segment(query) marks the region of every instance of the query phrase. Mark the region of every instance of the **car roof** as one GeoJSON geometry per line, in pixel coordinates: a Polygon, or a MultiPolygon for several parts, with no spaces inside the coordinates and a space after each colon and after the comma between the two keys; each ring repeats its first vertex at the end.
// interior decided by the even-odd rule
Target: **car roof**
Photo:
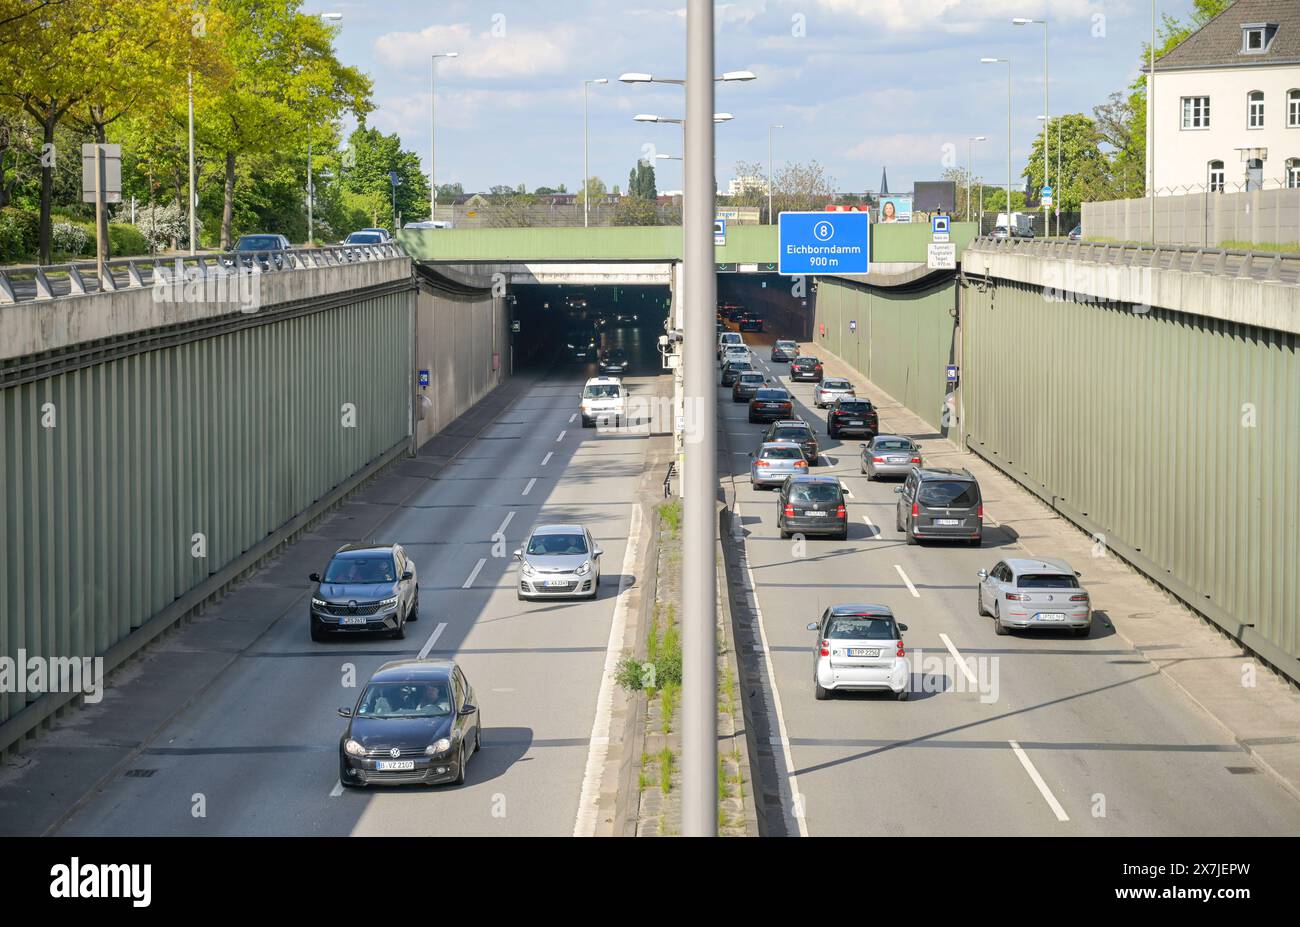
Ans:
{"type": "Polygon", "coordinates": [[[902,440],[911,442],[912,440],[907,435],[891,434],[877,434],[873,439],[874,441],[883,440],[902,440]]]}
{"type": "Polygon", "coordinates": [[[448,678],[456,666],[455,661],[444,659],[415,659],[394,661],[382,665],[370,678],[369,682],[396,682],[434,680],[444,680],[448,678]]]}
{"type": "Polygon", "coordinates": [[[914,471],[924,480],[938,479],[953,480],[964,480],[972,482],[977,482],[975,477],[966,468],[953,468],[928,467],[924,468],[918,468],[914,471]]]}
{"type": "Polygon", "coordinates": [[[574,524],[553,524],[551,525],[542,525],[533,529],[532,534],[537,535],[569,534],[576,533],[582,533],[584,530],[582,526],[574,524]]]}
{"type": "Polygon", "coordinates": [[[1009,558],[1003,561],[1016,575],[1038,572],[1059,572],[1074,575],[1073,568],[1064,560],[1057,558],[1009,558]]]}
{"type": "Polygon", "coordinates": [[[787,420],[777,420],[772,423],[771,427],[773,428],[785,426],[800,426],[811,429],[811,426],[806,422],[800,419],[789,419],[787,420]]]}
{"type": "Polygon", "coordinates": [[[835,616],[857,615],[867,613],[881,617],[894,617],[892,611],[888,606],[880,604],[842,604],[831,606],[830,611],[835,616]]]}
{"type": "Polygon", "coordinates": [[[586,386],[595,385],[621,385],[621,379],[615,377],[604,375],[590,378],[586,381],[586,386]]]}
{"type": "Polygon", "coordinates": [[[766,381],[765,375],[760,371],[755,369],[749,369],[751,370],[740,371],[740,379],[758,377],[763,378],[765,383],[766,381]]]}
{"type": "Polygon", "coordinates": [[[764,448],[778,446],[799,449],[798,443],[787,439],[775,439],[770,441],[764,441],[760,443],[760,451],[764,448]]]}
{"type": "Polygon", "coordinates": [[[796,483],[808,484],[812,483],[834,485],[843,490],[843,486],[837,477],[828,475],[807,474],[789,477],[790,480],[796,483]]]}
{"type": "Polygon", "coordinates": [[[339,547],[333,556],[357,557],[382,553],[393,554],[396,544],[367,544],[350,542],[339,547]]]}
{"type": "Polygon", "coordinates": [[[756,398],[777,398],[778,394],[787,398],[791,397],[789,391],[783,387],[768,387],[760,389],[756,395],[756,398]]]}

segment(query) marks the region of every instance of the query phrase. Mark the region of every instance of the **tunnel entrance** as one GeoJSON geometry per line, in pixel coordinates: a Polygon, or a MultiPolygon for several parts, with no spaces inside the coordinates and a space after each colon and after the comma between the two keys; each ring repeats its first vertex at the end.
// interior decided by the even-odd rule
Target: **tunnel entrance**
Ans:
{"type": "Polygon", "coordinates": [[[629,364],[625,374],[632,377],[665,374],[657,346],[670,310],[671,295],[667,285],[585,285],[525,284],[511,287],[514,302],[511,317],[520,329],[512,334],[515,370],[557,365],[571,367],[574,373],[596,376],[598,356],[604,351],[624,351],[629,364]]]}
{"type": "Polygon", "coordinates": [[[805,341],[812,340],[812,321],[814,317],[814,278],[798,278],[769,273],[718,273],[717,286],[719,310],[728,305],[740,307],[759,316],[763,321],[762,333],[746,333],[746,340],[756,344],[769,343],[779,338],[789,338],[805,341]]]}

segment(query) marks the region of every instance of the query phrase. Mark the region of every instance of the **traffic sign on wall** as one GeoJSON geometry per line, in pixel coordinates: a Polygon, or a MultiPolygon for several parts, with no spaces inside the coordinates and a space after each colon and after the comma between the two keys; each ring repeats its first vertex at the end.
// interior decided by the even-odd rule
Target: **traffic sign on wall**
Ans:
{"type": "Polygon", "coordinates": [[[869,273],[870,227],[867,213],[809,212],[782,212],[779,217],[778,273],[783,275],[834,274],[865,274],[869,273]]]}

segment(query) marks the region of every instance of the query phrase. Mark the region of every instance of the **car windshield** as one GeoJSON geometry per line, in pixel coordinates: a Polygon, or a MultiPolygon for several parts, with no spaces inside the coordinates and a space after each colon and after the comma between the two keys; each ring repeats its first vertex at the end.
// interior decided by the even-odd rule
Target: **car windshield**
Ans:
{"type": "Polygon", "coordinates": [[[362,695],[356,716],[367,718],[423,718],[448,716],[451,712],[451,701],[449,687],[445,681],[431,682],[370,684],[362,695]]]}
{"type": "Polygon", "coordinates": [[[1018,577],[1017,584],[1018,588],[1041,589],[1066,588],[1080,588],[1076,576],[1065,574],[1023,574],[1018,577]]]}
{"type": "Polygon", "coordinates": [[[752,364],[747,361],[740,361],[738,360],[729,362],[728,365],[729,369],[734,372],[740,372],[754,370],[752,364]]]}
{"type": "Polygon", "coordinates": [[[838,406],[838,411],[856,414],[865,414],[872,409],[870,402],[863,400],[841,400],[838,406]]]}
{"type": "Polygon", "coordinates": [[[527,553],[537,555],[579,555],[587,553],[587,546],[585,538],[581,533],[571,534],[556,534],[537,534],[531,538],[527,548],[527,553]]]}
{"type": "Polygon", "coordinates": [[[793,341],[785,341],[784,340],[775,342],[777,347],[785,349],[792,349],[797,347],[797,343],[793,341]]]}
{"type": "Polygon", "coordinates": [[[783,460],[793,460],[802,459],[802,453],[798,447],[766,447],[762,451],[760,456],[764,459],[783,460]]]}
{"type": "Polygon", "coordinates": [[[756,395],[756,399],[766,401],[789,401],[789,394],[783,389],[764,389],[758,391],[756,395]]]}
{"type": "Polygon", "coordinates": [[[810,483],[808,484],[797,484],[791,488],[789,499],[791,502],[808,503],[830,503],[840,501],[841,488],[835,483],[810,483]]]}
{"type": "Polygon", "coordinates": [[[826,390],[846,390],[852,388],[851,384],[845,380],[827,379],[822,383],[822,388],[826,390]]]}
{"type": "Polygon", "coordinates": [[[605,385],[595,385],[587,386],[584,391],[584,398],[593,399],[618,398],[619,392],[619,386],[612,384],[605,385]]]}
{"type": "Polygon", "coordinates": [[[270,235],[246,236],[238,240],[235,250],[242,251],[267,251],[282,250],[282,245],[278,237],[270,235]]]}
{"type": "Polygon", "coordinates": [[[913,448],[910,442],[904,439],[888,439],[875,441],[874,449],[878,451],[906,451],[911,452],[913,448]]]}
{"type": "Polygon", "coordinates": [[[895,640],[897,636],[893,618],[853,615],[832,617],[827,625],[826,638],[836,640],[895,640]]]}
{"type": "Polygon", "coordinates": [[[760,373],[743,373],[739,378],[740,382],[746,385],[752,385],[764,383],[764,376],[760,373]]]}
{"type": "Polygon", "coordinates": [[[811,430],[805,426],[782,426],[772,430],[771,437],[774,439],[779,439],[799,441],[807,440],[811,435],[811,430]]]}
{"type": "Polygon", "coordinates": [[[395,565],[390,555],[377,555],[368,557],[351,556],[334,558],[328,566],[324,578],[324,582],[340,584],[367,584],[390,583],[396,579],[395,565]]]}
{"type": "Polygon", "coordinates": [[[363,244],[381,243],[381,236],[376,233],[368,233],[356,232],[348,236],[345,243],[363,244]]]}
{"type": "Polygon", "coordinates": [[[795,361],[796,364],[803,365],[814,365],[818,363],[817,359],[809,357],[798,357],[795,361]]]}
{"type": "Polygon", "coordinates": [[[929,507],[954,507],[973,506],[978,503],[978,491],[975,483],[963,481],[928,480],[921,483],[918,498],[920,503],[929,507]]]}

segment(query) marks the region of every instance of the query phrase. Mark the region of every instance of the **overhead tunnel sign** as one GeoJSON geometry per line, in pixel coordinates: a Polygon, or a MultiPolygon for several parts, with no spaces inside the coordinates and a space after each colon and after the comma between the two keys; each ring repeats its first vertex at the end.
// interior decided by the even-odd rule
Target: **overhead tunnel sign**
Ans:
{"type": "Polygon", "coordinates": [[[837,274],[865,274],[869,272],[869,246],[870,226],[867,213],[859,212],[782,212],[779,217],[779,249],[778,273],[784,275],[837,274]]]}

